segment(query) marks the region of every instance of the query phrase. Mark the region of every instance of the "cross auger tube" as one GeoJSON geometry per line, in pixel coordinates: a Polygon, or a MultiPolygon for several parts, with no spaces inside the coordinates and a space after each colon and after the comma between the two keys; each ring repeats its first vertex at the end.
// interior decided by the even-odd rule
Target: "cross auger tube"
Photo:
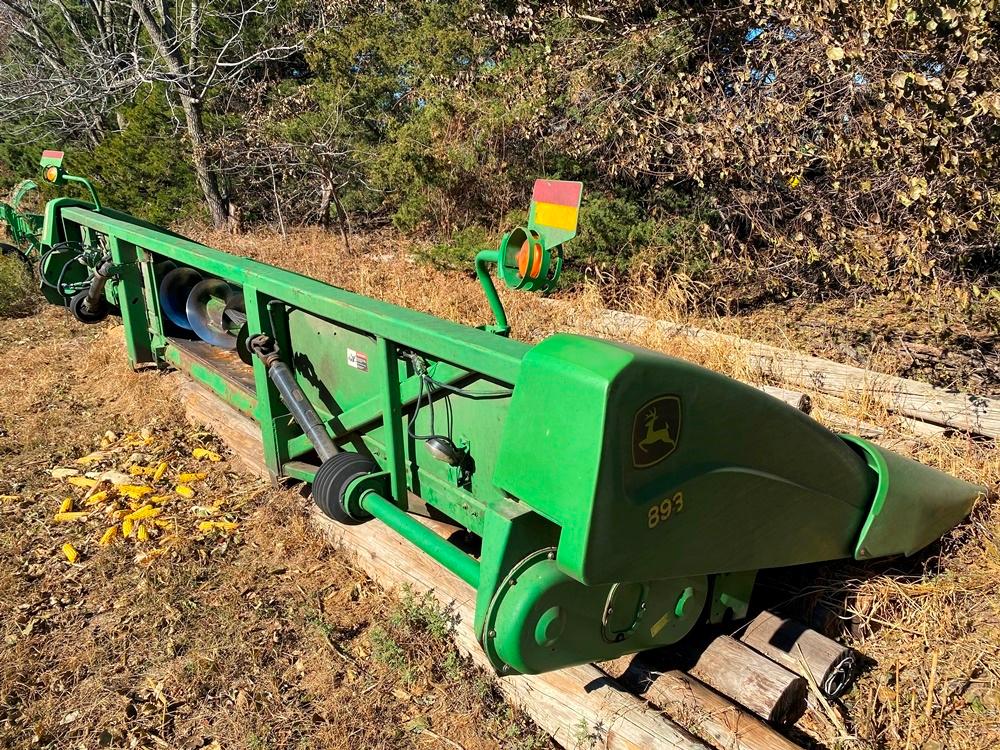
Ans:
{"type": "Polygon", "coordinates": [[[852,436],[835,434],[795,409],[749,386],[679,359],[607,340],[558,333],[533,346],[512,339],[493,275],[511,289],[546,292],[558,283],[563,247],[576,235],[581,183],[538,180],[527,225],[508,232],[499,248],[480,252],[476,268],[495,318],[477,329],[372,299],[278,268],[216,250],[102,205],[89,181],[64,172],[61,153],[47,151],[41,166],[49,183],[83,183],[91,200],[60,197],[47,203],[40,239],[42,288],[49,302],[66,305],[83,322],[120,314],[131,364],[178,368],[258,424],[268,470],[275,478],[311,482],[316,505],[339,523],[382,522],[476,589],[475,633],[499,674],[537,673],[678,643],[699,625],[746,616],[757,570],[830,560],[912,554],[944,534],[967,514],[981,489],[852,436]],[[415,514],[430,512],[463,528],[482,541],[475,556],[434,533],[415,514]]]}

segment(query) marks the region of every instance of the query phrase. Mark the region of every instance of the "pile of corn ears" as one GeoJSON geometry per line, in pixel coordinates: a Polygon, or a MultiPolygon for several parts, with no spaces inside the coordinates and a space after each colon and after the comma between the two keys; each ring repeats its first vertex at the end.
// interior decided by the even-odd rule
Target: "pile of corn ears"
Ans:
{"type": "Polygon", "coordinates": [[[99,547],[120,547],[134,550],[136,564],[150,564],[182,541],[234,534],[239,528],[234,508],[224,499],[204,499],[201,486],[209,476],[208,466],[222,461],[222,456],[208,448],[194,447],[188,455],[179,451],[169,441],[144,428],[140,433],[120,436],[108,431],[101,440],[100,449],[76,459],[73,467],[55,467],[48,472],[55,478],[66,482],[69,494],[61,499],[52,517],[52,523],[69,525],[71,538],[62,545],[61,551],[70,565],[81,561],[81,551],[95,543],[99,547]],[[127,452],[131,453],[124,462],[120,459],[127,452]]]}

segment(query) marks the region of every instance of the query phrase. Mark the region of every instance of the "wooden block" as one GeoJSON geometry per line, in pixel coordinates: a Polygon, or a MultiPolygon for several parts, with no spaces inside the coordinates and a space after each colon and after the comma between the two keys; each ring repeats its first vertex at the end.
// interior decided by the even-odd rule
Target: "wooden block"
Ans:
{"type": "Polygon", "coordinates": [[[855,652],[799,622],[764,611],[756,617],[745,629],[739,637],[740,641],[772,660],[799,674],[807,668],[824,694],[830,697],[837,697],[846,692],[856,677],[857,661],[855,652]]]}
{"type": "Polygon", "coordinates": [[[802,750],[799,746],[786,738],[769,725],[688,674],[675,670],[661,672],[653,670],[646,664],[644,655],[632,655],[598,665],[627,688],[641,695],[654,706],[662,710],[675,721],[719,748],[735,750],[802,750]]]}
{"type": "Polygon", "coordinates": [[[805,679],[729,636],[721,636],[710,643],[699,655],[695,664],[688,670],[689,674],[768,721],[779,726],[791,725],[803,715],[807,707],[808,684],[805,679]]]}

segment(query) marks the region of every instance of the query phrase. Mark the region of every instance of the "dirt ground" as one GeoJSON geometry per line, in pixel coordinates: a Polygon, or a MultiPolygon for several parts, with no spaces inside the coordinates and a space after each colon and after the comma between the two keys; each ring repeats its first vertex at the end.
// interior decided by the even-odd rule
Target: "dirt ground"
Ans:
{"type": "MultiPolygon", "coordinates": [[[[61,310],[47,309],[32,317],[0,321],[0,501],[0,589],[4,634],[0,659],[0,747],[403,747],[547,747],[548,741],[501,701],[487,678],[464,665],[447,643],[448,622],[424,602],[387,596],[321,541],[305,523],[305,502],[296,492],[278,492],[238,474],[211,434],[184,425],[159,375],[129,372],[118,334],[110,326],[82,329],[61,310]],[[53,521],[66,497],[73,497],[73,513],[91,490],[51,475],[52,469],[154,471],[167,462],[165,475],[136,480],[169,497],[142,542],[134,535],[101,547],[110,514],[140,511],[147,501],[110,497],[82,522],[53,521]],[[190,499],[174,492],[180,474],[200,474],[190,499]],[[220,454],[220,462],[193,456],[198,448],[220,454]],[[62,549],[68,541],[80,554],[71,564],[62,549]],[[97,450],[109,454],[90,464],[77,463],[97,450]],[[175,521],[175,528],[157,527],[156,519],[175,521]]],[[[828,565],[766,576],[766,597],[805,619],[824,611],[826,628],[861,650],[867,669],[832,719],[803,741],[818,747],[901,750],[1000,747],[1000,459],[993,443],[956,435],[913,438],[902,423],[861,395],[852,401],[818,405],[881,425],[898,451],[990,488],[970,519],[940,542],[911,560],[828,565]]],[[[442,273],[415,260],[420,250],[387,235],[366,237],[350,255],[326,234],[304,231],[287,237],[202,235],[209,244],[296,270],[355,291],[476,325],[488,322],[488,309],[472,274],[442,273]]],[[[897,373],[907,368],[881,318],[826,306],[716,323],[717,327],[897,373]],[[869,348],[853,336],[838,340],[838,320],[862,332],[867,318],[869,348]],[[810,327],[783,323],[798,316],[823,334],[803,335],[810,327]],[[837,352],[837,341],[849,341],[850,351],[837,352]]],[[[527,295],[503,294],[516,335],[535,341],[556,330],[586,332],[605,301],[599,289],[586,288],[562,297],[570,305],[552,306],[527,295]]],[[[621,338],[689,359],[736,377],[750,378],[736,353],[638,329],[622,332],[621,338]]],[[[993,351],[983,345],[983,367],[964,357],[960,366],[927,377],[967,390],[989,391],[993,351]]],[[[676,300],[653,289],[629,301],[628,310],[656,316],[677,314],[676,300]]],[[[943,341],[914,334],[902,340],[937,347],[943,341]]]]}
{"type": "Polygon", "coordinates": [[[208,750],[291,748],[546,748],[550,741],[501,700],[490,678],[464,663],[447,639],[451,624],[436,608],[412,596],[391,597],[352,567],[346,555],[329,547],[307,522],[307,502],[296,491],[279,491],[238,472],[210,432],[185,425],[165,378],[154,372],[135,374],[128,368],[119,326],[80,327],[62,309],[48,308],[29,318],[0,320],[0,684],[0,748],[204,748],[208,750]],[[108,472],[118,472],[132,484],[85,486],[108,472]],[[108,529],[118,530],[108,544],[100,544],[108,529]],[[178,492],[180,484],[192,490],[189,499],[178,492]]]}

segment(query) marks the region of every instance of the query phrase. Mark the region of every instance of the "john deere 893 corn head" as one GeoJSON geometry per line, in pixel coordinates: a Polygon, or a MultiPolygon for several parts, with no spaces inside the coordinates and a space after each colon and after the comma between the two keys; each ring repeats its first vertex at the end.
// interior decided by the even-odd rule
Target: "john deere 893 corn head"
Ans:
{"type": "Polygon", "coordinates": [[[61,153],[47,152],[42,161],[45,180],[84,182],[92,200],[57,198],[45,207],[40,270],[45,296],[87,323],[120,312],[131,362],[179,368],[257,423],[272,475],[311,483],[314,500],[326,514],[345,525],[380,520],[477,589],[475,632],[500,673],[534,673],[676,643],[700,623],[744,615],[758,569],[845,558],[863,559],[915,552],[946,532],[967,513],[980,489],[854,437],[832,433],[805,415],[762,392],[687,362],[631,346],[574,335],[556,334],[533,346],[511,340],[491,272],[510,288],[545,292],[558,281],[562,246],[576,234],[580,183],[537,181],[527,225],[507,233],[498,249],[480,253],[476,268],[496,318],[489,326],[471,328],[355,294],[281,269],[220,252],[101,205],[88,182],[63,172],[61,153]],[[444,516],[482,540],[475,557],[432,532],[415,514],[444,516]]]}

